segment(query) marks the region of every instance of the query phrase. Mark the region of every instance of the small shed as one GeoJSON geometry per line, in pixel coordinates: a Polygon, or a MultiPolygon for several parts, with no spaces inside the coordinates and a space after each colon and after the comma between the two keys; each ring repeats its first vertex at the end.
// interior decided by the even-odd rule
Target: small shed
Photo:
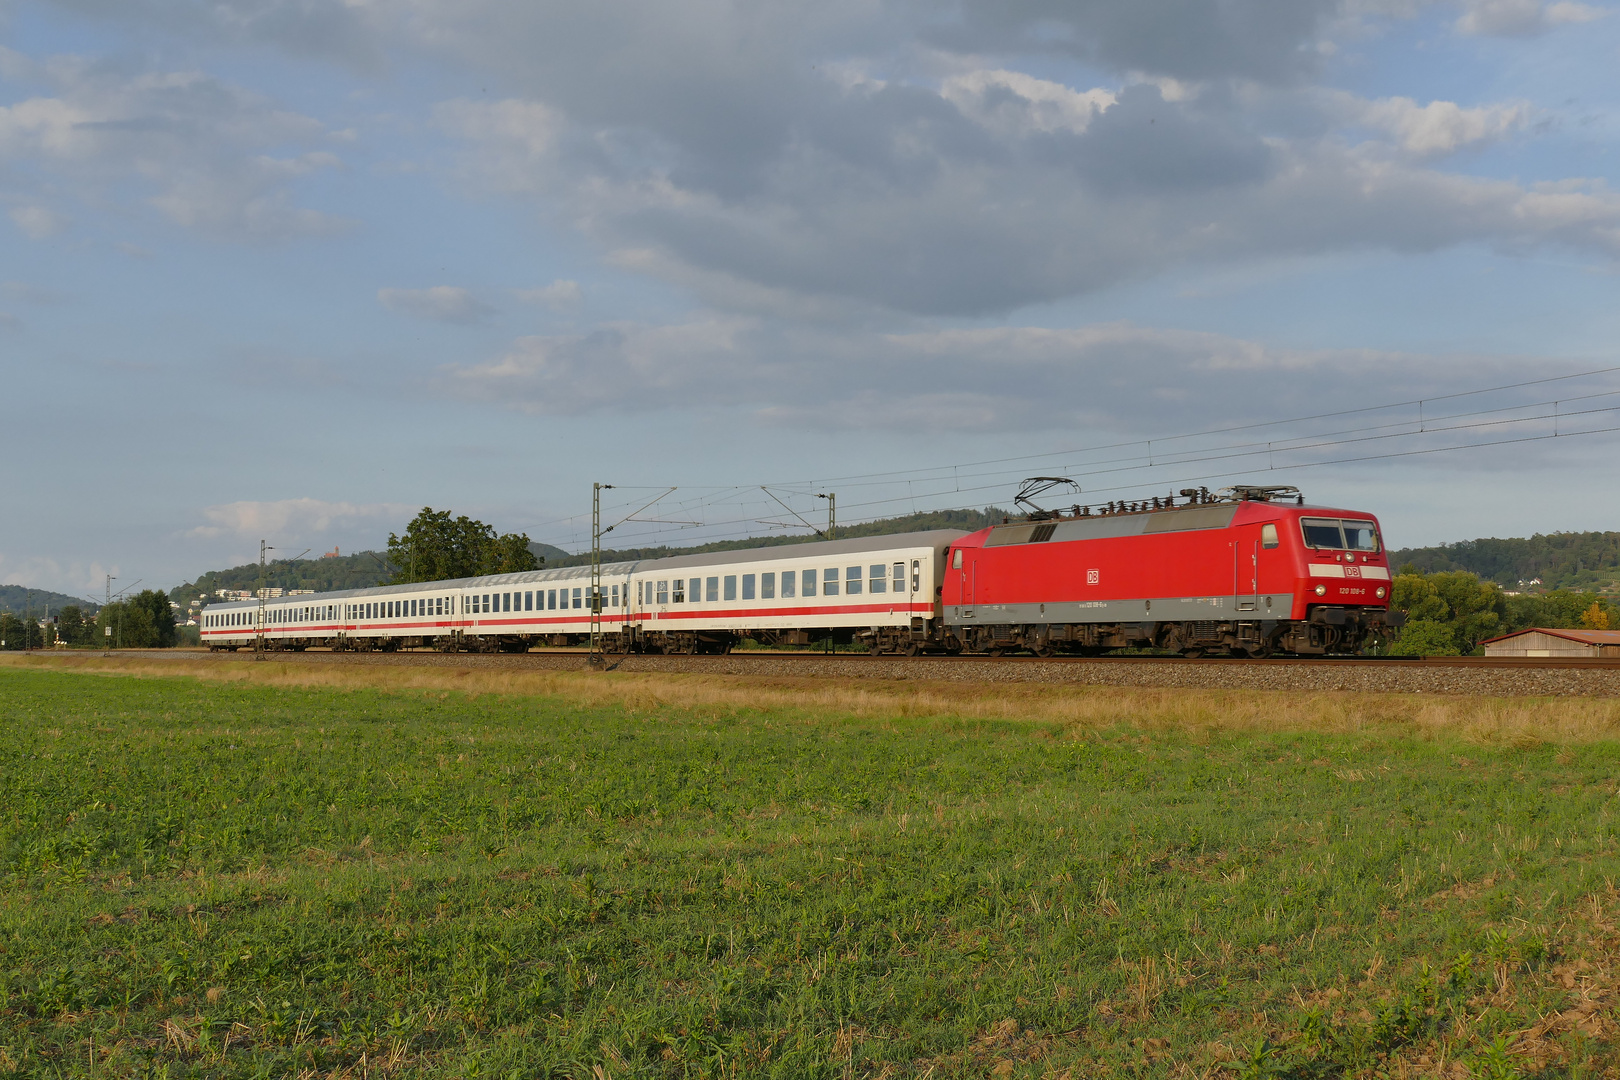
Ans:
{"type": "Polygon", "coordinates": [[[1530,628],[1482,642],[1486,657],[1545,658],[1574,659],[1608,657],[1620,658],[1620,630],[1585,630],[1530,628]]]}

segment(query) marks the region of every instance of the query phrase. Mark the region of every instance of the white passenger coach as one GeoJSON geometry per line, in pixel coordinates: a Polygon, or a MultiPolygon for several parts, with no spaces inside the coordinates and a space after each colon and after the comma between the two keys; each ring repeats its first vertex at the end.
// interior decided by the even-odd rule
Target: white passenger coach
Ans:
{"type": "MultiPolygon", "coordinates": [[[[939,602],[946,548],[965,533],[943,530],[605,564],[601,569],[601,632],[610,651],[720,653],[747,637],[771,646],[860,641],[874,652],[916,652],[942,614],[939,602]]],[[[389,650],[424,646],[450,651],[523,651],[536,644],[567,645],[587,641],[591,628],[590,567],[570,567],[456,580],[384,586],[376,588],[211,605],[201,615],[202,642],[217,650],[253,647],[261,635],[267,648],[300,650],[313,646],[345,650],[389,650]]]]}

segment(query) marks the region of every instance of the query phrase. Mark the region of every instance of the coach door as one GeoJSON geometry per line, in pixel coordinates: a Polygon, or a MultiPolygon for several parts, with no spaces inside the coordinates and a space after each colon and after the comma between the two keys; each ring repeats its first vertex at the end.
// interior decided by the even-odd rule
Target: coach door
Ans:
{"type": "Polygon", "coordinates": [[[966,619],[975,617],[976,558],[959,547],[952,554],[951,572],[958,575],[958,587],[961,600],[960,617],[966,619]]]}
{"type": "Polygon", "coordinates": [[[1234,530],[1233,553],[1233,584],[1234,606],[1239,613],[1257,612],[1260,605],[1260,567],[1262,551],[1265,542],[1275,547],[1275,526],[1255,526],[1242,526],[1234,530]]]}

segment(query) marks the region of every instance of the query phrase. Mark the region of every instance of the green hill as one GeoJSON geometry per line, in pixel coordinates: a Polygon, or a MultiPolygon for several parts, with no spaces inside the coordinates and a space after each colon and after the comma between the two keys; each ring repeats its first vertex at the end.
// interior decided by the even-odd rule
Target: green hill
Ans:
{"type": "Polygon", "coordinates": [[[44,614],[47,608],[53,615],[66,606],[75,605],[89,614],[99,610],[100,605],[85,598],[41,589],[32,589],[19,585],[0,585],[0,611],[20,616],[26,613],[44,614]]]}
{"type": "MultiPolygon", "coordinates": [[[[271,561],[263,570],[263,586],[268,587],[329,591],[373,587],[390,578],[394,572],[384,554],[367,551],[354,554],[327,558],[271,561]]],[[[203,594],[213,600],[216,590],[252,591],[261,586],[261,569],[256,562],[224,570],[210,571],[169,591],[170,599],[185,606],[203,594]]]]}
{"type": "Polygon", "coordinates": [[[1390,553],[1391,564],[1397,568],[1410,565],[1423,573],[1464,569],[1513,591],[1539,577],[1541,584],[1533,589],[1572,589],[1608,593],[1620,592],[1620,532],[1534,534],[1531,538],[1485,538],[1427,547],[1396,550],[1390,553]]]}

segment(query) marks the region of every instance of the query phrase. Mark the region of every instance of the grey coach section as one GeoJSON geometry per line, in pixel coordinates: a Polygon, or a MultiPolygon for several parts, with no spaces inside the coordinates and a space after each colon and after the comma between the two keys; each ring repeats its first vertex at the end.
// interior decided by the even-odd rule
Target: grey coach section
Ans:
{"type": "MultiPolygon", "coordinates": [[[[1056,523],[1048,542],[1058,542],[1108,539],[1171,532],[1229,528],[1238,508],[1238,503],[1191,507],[1137,514],[1101,515],[1096,517],[1072,519],[1056,523]]],[[[1028,543],[1035,539],[1043,523],[1021,523],[994,527],[985,542],[986,548],[1028,543]]]]}

